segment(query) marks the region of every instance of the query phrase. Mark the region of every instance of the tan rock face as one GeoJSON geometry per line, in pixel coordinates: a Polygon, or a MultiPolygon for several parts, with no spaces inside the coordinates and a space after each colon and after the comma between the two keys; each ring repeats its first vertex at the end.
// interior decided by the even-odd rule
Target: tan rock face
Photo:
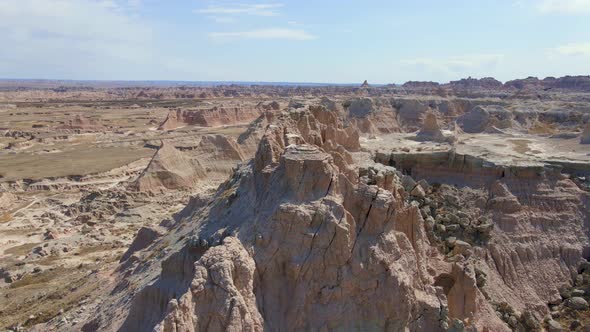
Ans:
{"type": "Polygon", "coordinates": [[[245,153],[248,155],[254,155],[258,147],[258,143],[259,143],[266,130],[267,126],[273,121],[273,112],[265,112],[259,117],[255,120],[251,122],[246,131],[245,131],[238,137],[237,142],[245,153]]]}
{"type": "Polygon", "coordinates": [[[195,274],[190,286],[190,291],[184,294],[179,301],[173,299],[168,304],[168,312],[164,320],[153,329],[157,331],[262,331],[264,324],[261,316],[257,309],[254,293],[255,263],[251,256],[237,239],[230,237],[224,241],[224,245],[212,248],[205,253],[195,264],[195,274]]]}
{"type": "MultiPolygon", "coordinates": [[[[205,127],[212,127],[226,125],[233,125],[243,123],[247,123],[255,119],[261,115],[263,105],[259,105],[262,108],[234,106],[217,106],[210,109],[190,110],[179,110],[171,111],[163,123],[159,126],[158,130],[172,130],[176,128],[188,125],[193,125],[205,127]]],[[[269,108],[270,111],[279,106],[273,104],[269,108]]]]}
{"type": "Polygon", "coordinates": [[[174,110],[169,112],[165,120],[162,122],[158,128],[158,130],[172,130],[182,126],[183,125],[182,112],[179,108],[178,110],[174,110]]]}
{"type": "MultiPolygon", "coordinates": [[[[253,251],[238,263],[229,259],[210,267],[203,263],[207,253],[195,265],[195,277],[191,285],[191,292],[181,297],[178,306],[174,305],[159,328],[165,331],[171,326],[181,330],[190,330],[202,321],[242,330],[277,330],[334,328],[399,328],[410,325],[414,328],[439,329],[439,303],[433,288],[425,288],[419,280],[426,278],[425,268],[419,265],[420,244],[412,245],[425,237],[412,224],[418,222],[419,213],[402,214],[400,197],[376,187],[364,185],[357,187],[334,163],[332,156],[317,146],[287,143],[294,133],[284,134],[290,126],[269,128],[257,157],[257,167],[265,169],[266,175],[251,174],[252,179],[237,183],[236,198],[225,213],[224,228],[238,238],[227,237],[216,251],[218,255],[241,243],[253,251]],[[220,292],[233,294],[235,306],[231,307],[220,292]],[[211,316],[211,312],[221,312],[225,318],[219,321],[211,316]],[[243,213],[246,206],[259,214],[243,213]],[[265,151],[267,147],[277,149],[275,154],[265,151]],[[202,300],[195,298],[195,293],[203,294],[202,300]],[[404,230],[395,231],[395,223],[404,230]]],[[[301,135],[309,140],[320,139],[313,130],[322,126],[309,112],[290,113],[288,121],[298,121],[306,133],[301,135]]],[[[211,218],[218,213],[217,207],[212,207],[211,218]]]]}
{"type": "Polygon", "coordinates": [[[222,135],[206,135],[202,137],[197,149],[199,153],[205,154],[214,160],[237,160],[242,161],[246,159],[240,147],[233,138],[222,135]]]}
{"type": "Polygon", "coordinates": [[[145,170],[140,175],[137,180],[133,183],[132,187],[139,191],[152,193],[167,189],[174,189],[189,188],[194,185],[197,181],[205,176],[205,170],[196,162],[191,160],[168,143],[163,142],[161,146],[155,154],[145,170]]]}
{"type": "Polygon", "coordinates": [[[441,130],[435,113],[429,111],[425,114],[422,127],[418,133],[416,138],[419,140],[425,140],[439,142],[452,142],[455,138],[450,136],[446,137],[441,130]]]}
{"type": "MultiPolygon", "coordinates": [[[[232,179],[220,187],[217,200],[206,209],[203,222],[187,221],[189,233],[184,250],[196,252],[197,257],[191,269],[189,289],[182,292],[154,317],[161,317],[154,329],[162,331],[187,331],[209,329],[226,329],[238,331],[333,329],[379,329],[442,330],[448,316],[441,315],[441,306],[447,306],[444,294],[436,290],[427,271],[428,240],[421,225],[422,219],[416,207],[406,205],[392,172],[383,185],[390,190],[358,180],[357,172],[350,172],[348,151],[335,141],[340,141],[354,148],[350,132],[337,126],[333,136],[325,135],[331,131],[322,121],[339,122],[322,108],[311,111],[293,111],[279,115],[279,120],[266,131],[254,161],[238,170],[232,179]]],[[[152,299],[164,300],[161,296],[170,292],[160,287],[155,298],[153,285],[135,296],[123,326],[130,330],[145,329],[147,320],[139,308],[157,308],[152,299]]],[[[175,273],[172,263],[163,263],[162,279],[175,273]]]]}
{"type": "Polygon", "coordinates": [[[384,100],[367,98],[358,98],[346,102],[347,105],[348,121],[362,133],[371,135],[375,135],[381,133],[392,133],[400,131],[400,126],[398,122],[396,114],[391,104],[388,100],[384,100]]]}

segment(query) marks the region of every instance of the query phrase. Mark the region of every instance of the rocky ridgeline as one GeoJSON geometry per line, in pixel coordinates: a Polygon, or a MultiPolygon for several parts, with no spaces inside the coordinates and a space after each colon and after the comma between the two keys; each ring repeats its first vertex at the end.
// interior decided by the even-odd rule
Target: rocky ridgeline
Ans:
{"type": "MultiPolygon", "coordinates": [[[[154,240],[149,231],[149,244],[136,245],[143,250],[128,254],[121,268],[122,279],[117,294],[89,326],[130,330],[176,330],[225,329],[248,330],[279,329],[395,329],[407,327],[411,330],[472,330],[486,326],[496,331],[531,327],[530,322],[540,323],[547,309],[541,309],[552,293],[509,292],[512,287],[531,288],[533,282],[511,270],[515,253],[506,224],[520,213],[546,203],[528,202],[530,208],[523,206],[512,193],[516,189],[511,184],[497,183],[489,189],[462,189],[415,180],[386,163],[359,167],[354,164],[353,153],[359,150],[358,133],[351,127],[345,127],[337,115],[323,106],[276,113],[261,139],[254,160],[239,167],[208,203],[196,204],[193,211],[183,211],[183,216],[168,234],[154,240]],[[502,315],[502,298],[520,311],[502,315]],[[146,271],[152,278],[133,276],[133,270],[146,271]],[[134,296],[126,289],[138,289],[134,296]],[[111,309],[119,313],[110,317],[111,309]]],[[[560,264],[573,267],[581,258],[581,250],[550,248],[531,243],[525,250],[562,250],[567,257],[560,264]]],[[[552,285],[567,281],[567,268],[546,275],[552,285]]],[[[544,256],[520,263],[530,267],[544,260],[544,256]]],[[[569,209],[576,209],[571,196],[563,199],[569,209]]],[[[535,201],[544,202],[541,196],[533,195],[535,201]]]]}
{"type": "Polygon", "coordinates": [[[538,91],[556,89],[582,92],[586,92],[590,91],[590,76],[566,76],[557,78],[553,77],[549,77],[542,79],[531,77],[513,80],[503,83],[491,77],[486,77],[479,79],[469,77],[444,84],[433,82],[426,82],[412,81],[404,83],[402,87],[409,90],[419,90],[432,92],[441,89],[447,89],[451,91],[472,90],[491,91],[514,90],[527,90],[538,91]]]}
{"type": "MultiPolygon", "coordinates": [[[[403,189],[395,175],[360,179],[352,161],[351,152],[359,149],[358,134],[342,125],[333,113],[322,107],[312,107],[311,110],[296,110],[279,114],[275,123],[268,126],[253,161],[238,168],[230,180],[220,187],[212,202],[181,221],[175,229],[149,246],[150,257],[160,257],[153,251],[164,243],[175,243],[163,251],[162,271],[152,270],[142,254],[126,269],[118,291],[120,302],[103,308],[104,312],[86,326],[132,330],[177,330],[226,329],[233,330],[349,328],[372,329],[395,329],[407,326],[414,330],[442,330],[454,325],[462,326],[464,317],[473,316],[474,304],[455,304],[455,297],[465,297],[463,286],[452,291],[450,309],[445,294],[437,290],[427,268],[429,246],[418,206],[406,203],[403,189]],[[126,272],[139,269],[156,276],[156,282],[148,284],[126,272]],[[130,302],[124,294],[128,288],[139,289],[130,302]],[[120,315],[105,314],[110,310],[118,311],[120,315]]],[[[453,273],[463,275],[457,267],[453,273]]]]}
{"type": "MultiPolygon", "coordinates": [[[[212,87],[192,86],[158,87],[139,87],[135,86],[125,87],[114,83],[109,86],[108,82],[95,87],[89,82],[85,82],[86,86],[63,86],[56,89],[42,86],[37,86],[33,83],[27,82],[15,82],[0,92],[0,98],[4,100],[19,101],[34,101],[80,99],[88,101],[99,100],[132,100],[138,104],[144,104],[151,101],[176,100],[208,100],[218,98],[246,98],[255,97],[288,98],[294,96],[312,96],[316,97],[344,95],[368,95],[374,97],[378,97],[393,93],[413,93],[445,96],[450,95],[492,95],[500,97],[507,97],[524,91],[533,93],[529,96],[520,93],[520,96],[529,99],[537,98],[539,94],[590,92],[590,76],[566,76],[557,78],[549,77],[542,79],[531,77],[509,81],[503,84],[494,78],[486,77],[478,79],[472,77],[446,83],[409,81],[401,85],[392,84],[384,86],[378,86],[366,84],[355,86],[283,86],[270,84],[266,85],[220,85],[212,87]]],[[[0,108],[8,108],[7,105],[0,105],[0,108]]]]}

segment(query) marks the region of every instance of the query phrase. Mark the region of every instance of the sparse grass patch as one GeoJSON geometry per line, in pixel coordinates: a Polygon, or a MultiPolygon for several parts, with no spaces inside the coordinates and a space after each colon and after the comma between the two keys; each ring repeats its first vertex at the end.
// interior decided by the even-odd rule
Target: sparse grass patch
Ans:
{"type": "Polygon", "coordinates": [[[1,317],[0,322],[0,330],[19,323],[29,326],[46,322],[59,314],[60,309],[67,311],[74,307],[83,299],[91,295],[97,288],[99,280],[96,275],[88,274],[88,270],[60,267],[53,270],[27,275],[22,279],[13,283],[10,287],[0,290],[0,297],[4,299],[0,304],[1,317]],[[29,319],[32,314],[35,318],[29,319]]]}
{"type": "Polygon", "coordinates": [[[13,247],[10,248],[5,251],[5,254],[15,255],[18,256],[25,255],[31,251],[34,248],[40,244],[41,243],[26,243],[21,245],[13,247]]]}
{"type": "Polygon", "coordinates": [[[108,244],[101,244],[94,246],[86,246],[82,247],[79,251],[79,255],[82,256],[89,255],[97,252],[106,251],[111,251],[115,249],[115,247],[111,244],[106,243],[108,244]]]}

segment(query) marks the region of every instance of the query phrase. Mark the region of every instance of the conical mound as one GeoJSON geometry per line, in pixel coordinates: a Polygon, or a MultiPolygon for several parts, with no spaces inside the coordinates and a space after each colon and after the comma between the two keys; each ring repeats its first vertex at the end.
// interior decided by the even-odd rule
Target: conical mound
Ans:
{"type": "Polygon", "coordinates": [[[159,148],[146,168],[134,183],[135,189],[142,192],[159,192],[168,189],[176,189],[189,188],[194,185],[197,181],[205,176],[205,172],[201,165],[189,159],[181,152],[168,143],[162,143],[161,147],[159,148]]]}
{"type": "Polygon", "coordinates": [[[423,141],[427,141],[444,142],[448,140],[443,134],[438,123],[437,117],[434,113],[429,111],[430,112],[426,112],[423,122],[422,128],[420,130],[417,135],[417,139],[423,141]]]}

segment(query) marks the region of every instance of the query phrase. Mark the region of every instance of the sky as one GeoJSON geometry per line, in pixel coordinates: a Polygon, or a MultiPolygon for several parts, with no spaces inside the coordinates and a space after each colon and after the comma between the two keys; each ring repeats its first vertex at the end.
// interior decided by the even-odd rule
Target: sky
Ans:
{"type": "Polygon", "coordinates": [[[478,78],[491,76],[503,81],[518,78],[590,74],[590,0],[324,0],[231,1],[213,0],[0,0],[0,78],[72,79],[77,80],[155,80],[355,83],[367,80],[371,83],[401,83],[411,80],[446,82],[470,76],[478,78]]]}

